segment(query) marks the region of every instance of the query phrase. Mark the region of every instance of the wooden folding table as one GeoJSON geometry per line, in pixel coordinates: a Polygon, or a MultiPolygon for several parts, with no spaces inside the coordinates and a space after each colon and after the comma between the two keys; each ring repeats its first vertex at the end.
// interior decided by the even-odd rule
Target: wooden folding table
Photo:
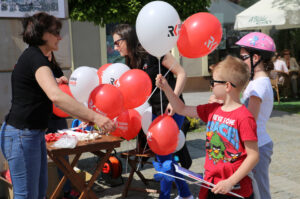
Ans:
{"type": "Polygon", "coordinates": [[[57,198],[62,189],[64,184],[68,178],[75,187],[81,192],[80,199],[86,198],[90,198],[94,199],[98,198],[92,190],[92,186],[97,178],[101,172],[104,164],[108,159],[110,155],[114,148],[120,147],[120,142],[124,140],[121,138],[109,135],[101,135],[103,137],[95,140],[87,141],[79,141],[74,149],[58,148],[52,148],[53,142],[47,143],[47,151],[48,155],[62,172],[66,175],[63,177],[53,193],[50,198],[53,199],[57,198]],[[84,179],[80,178],[80,176],[75,172],[73,168],[78,161],[82,153],[86,152],[90,152],[102,158],[101,159],[98,164],[89,182],[86,183],[84,179]],[[64,157],[71,154],[75,154],[75,158],[73,159],[72,163],[67,162],[64,157]],[[106,150],[106,152],[102,152],[101,150],[106,150]]]}

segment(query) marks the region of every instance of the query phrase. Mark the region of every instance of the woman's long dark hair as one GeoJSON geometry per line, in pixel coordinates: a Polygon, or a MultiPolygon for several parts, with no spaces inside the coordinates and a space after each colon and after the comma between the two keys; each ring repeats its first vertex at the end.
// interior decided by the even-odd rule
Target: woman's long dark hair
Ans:
{"type": "Polygon", "coordinates": [[[112,33],[112,35],[116,34],[126,41],[128,55],[125,56],[125,63],[131,68],[142,68],[143,60],[146,57],[147,53],[141,45],[138,40],[137,36],[136,31],[131,25],[127,24],[120,24],[116,25],[112,33]]]}

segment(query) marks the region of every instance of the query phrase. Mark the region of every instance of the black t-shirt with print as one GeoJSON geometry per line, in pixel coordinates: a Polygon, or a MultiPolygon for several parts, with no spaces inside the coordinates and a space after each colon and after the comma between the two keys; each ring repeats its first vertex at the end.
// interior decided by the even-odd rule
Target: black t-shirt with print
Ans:
{"type": "Polygon", "coordinates": [[[35,74],[37,70],[42,66],[49,66],[52,71],[51,63],[49,62],[47,57],[43,55],[42,51],[37,47],[30,46],[25,50],[19,58],[15,67],[12,73],[11,79],[12,91],[12,105],[10,111],[6,117],[6,122],[16,128],[21,129],[47,129],[48,120],[52,112],[52,103],[41,88],[35,78],[35,74]]]}

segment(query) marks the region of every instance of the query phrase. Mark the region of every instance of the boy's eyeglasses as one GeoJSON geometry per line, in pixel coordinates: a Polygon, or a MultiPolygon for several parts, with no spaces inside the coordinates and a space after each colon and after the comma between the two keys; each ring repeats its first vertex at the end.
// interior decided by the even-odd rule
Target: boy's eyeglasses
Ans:
{"type": "MultiPolygon", "coordinates": [[[[214,83],[218,83],[225,84],[229,81],[222,81],[211,79],[210,81],[210,85],[213,89],[214,85],[214,83]]],[[[236,87],[236,85],[230,82],[229,82],[235,89],[236,87]]]]}
{"type": "Polygon", "coordinates": [[[120,45],[120,43],[122,40],[126,40],[123,38],[121,38],[115,41],[114,42],[114,46],[119,47],[120,45]]]}
{"type": "Polygon", "coordinates": [[[249,58],[250,58],[250,55],[240,55],[240,59],[244,61],[249,58]]]}

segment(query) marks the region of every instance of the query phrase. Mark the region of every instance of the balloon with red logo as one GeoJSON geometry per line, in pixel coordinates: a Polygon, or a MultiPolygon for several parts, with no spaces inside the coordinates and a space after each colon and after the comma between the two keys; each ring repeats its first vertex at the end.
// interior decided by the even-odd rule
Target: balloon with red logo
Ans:
{"type": "Polygon", "coordinates": [[[144,49],[150,54],[156,57],[161,57],[171,50],[176,44],[178,37],[178,26],[180,23],[180,19],[178,14],[174,7],[167,3],[163,1],[152,1],[144,6],[140,11],[137,17],[136,24],[136,32],[139,40],[144,49]]]}
{"type": "Polygon", "coordinates": [[[91,67],[85,66],[81,66],[77,68],[72,72],[72,73],[69,80],[69,86],[72,94],[76,100],[80,102],[85,103],[88,101],[89,96],[91,92],[95,87],[99,85],[99,79],[97,75],[97,69],[91,67]]]}
{"type": "Polygon", "coordinates": [[[103,71],[102,80],[102,84],[110,84],[115,85],[116,80],[118,80],[122,74],[126,73],[125,72],[130,70],[130,69],[127,65],[120,63],[114,63],[109,66],[103,71]]]}
{"type": "Polygon", "coordinates": [[[199,12],[187,18],[182,25],[179,33],[179,37],[177,42],[177,46],[179,51],[182,56],[190,58],[198,58],[207,55],[216,49],[220,42],[222,38],[222,27],[220,21],[213,15],[209,13],[205,12],[199,12]]]}
{"type": "Polygon", "coordinates": [[[148,130],[147,135],[147,141],[150,148],[153,152],[159,155],[166,155],[170,154],[174,152],[178,144],[178,139],[179,129],[176,122],[175,121],[171,116],[165,114],[160,116],[159,116],[153,121],[148,130]]]}
{"type": "Polygon", "coordinates": [[[104,115],[112,119],[119,115],[121,112],[123,108],[123,103],[124,103],[122,94],[119,89],[112,85],[108,84],[102,84],[98,86],[91,92],[88,102],[88,107],[99,113],[104,115]]]}
{"type": "Polygon", "coordinates": [[[139,106],[143,104],[151,93],[152,89],[152,83],[150,78],[147,73],[139,69],[133,69],[124,73],[119,79],[116,84],[117,88],[118,87],[122,93],[124,97],[124,107],[128,109],[131,109],[139,106]]]}
{"type": "Polygon", "coordinates": [[[129,120],[128,121],[128,130],[126,131],[121,131],[121,137],[122,137],[127,140],[130,140],[136,137],[141,129],[141,115],[134,109],[128,109],[129,120]]]}
{"type": "Polygon", "coordinates": [[[130,119],[129,118],[129,113],[127,109],[123,109],[119,116],[115,118],[116,127],[115,131],[110,133],[111,134],[115,136],[120,137],[122,136],[122,132],[124,133],[128,131],[129,125],[129,123],[128,125],[130,119]]]}
{"type": "Polygon", "coordinates": [[[99,84],[102,84],[102,79],[103,73],[111,64],[112,63],[108,63],[103,65],[98,69],[97,73],[99,80],[99,84]]]}
{"type": "MultiPolygon", "coordinates": [[[[67,117],[69,117],[69,114],[66,113],[60,109],[54,104],[53,105],[53,112],[56,116],[64,118],[67,117]]],[[[67,84],[60,84],[58,85],[61,90],[65,93],[72,97],[73,97],[69,87],[67,84]]]]}

